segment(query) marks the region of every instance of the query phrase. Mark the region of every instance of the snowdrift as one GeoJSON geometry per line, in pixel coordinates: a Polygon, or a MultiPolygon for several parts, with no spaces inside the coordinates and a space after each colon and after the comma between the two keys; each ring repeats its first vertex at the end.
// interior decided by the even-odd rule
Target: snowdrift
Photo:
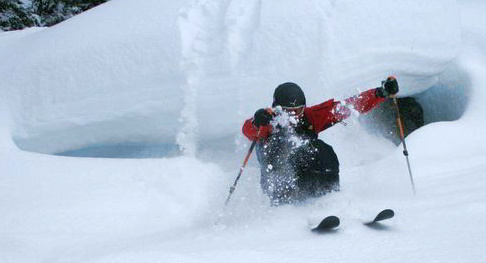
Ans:
{"type": "Polygon", "coordinates": [[[428,1],[422,4],[416,1],[310,1],[285,0],[276,2],[251,0],[215,1],[143,1],[114,0],[51,28],[0,33],[0,262],[214,262],[294,262],[403,262],[405,257],[412,262],[483,262],[486,230],[484,223],[486,145],[484,135],[486,56],[483,51],[486,41],[485,2],[428,1]],[[274,87],[284,81],[295,81],[305,89],[310,105],[331,97],[342,98],[378,84],[389,73],[399,78],[403,95],[417,95],[426,110],[428,122],[434,122],[412,133],[407,139],[418,195],[413,197],[402,151],[389,142],[365,131],[356,117],[350,118],[346,127],[340,125],[326,131],[322,137],[333,145],[342,163],[342,191],[298,206],[271,207],[259,188],[259,169],[252,158],[227,209],[222,211],[223,204],[248,145],[238,137],[242,121],[257,108],[269,105],[274,87]],[[118,154],[123,146],[166,146],[164,155],[171,155],[171,149],[179,145],[188,156],[152,159],[71,158],[28,152],[55,153],[70,151],[81,156],[81,150],[96,151],[105,145],[118,154]],[[308,231],[313,223],[330,213],[342,217],[342,229],[326,236],[314,235],[308,231]],[[396,219],[376,231],[363,227],[362,221],[383,207],[393,207],[397,213],[396,219]]]}
{"type": "Polygon", "coordinates": [[[142,3],[125,0],[116,0],[105,4],[51,28],[28,34],[22,41],[2,45],[0,73],[2,90],[7,91],[13,113],[13,136],[17,145],[24,150],[46,153],[57,153],[86,147],[124,143],[179,145],[186,154],[195,155],[200,141],[239,135],[241,122],[257,108],[270,105],[273,88],[283,81],[294,81],[304,88],[310,104],[318,103],[331,97],[342,98],[379,85],[381,80],[390,74],[398,75],[404,95],[416,94],[434,85],[438,76],[457,55],[460,43],[459,18],[455,1],[394,1],[365,3],[358,1],[303,1],[289,0],[276,2],[260,1],[167,1],[146,0],[142,3]]]}

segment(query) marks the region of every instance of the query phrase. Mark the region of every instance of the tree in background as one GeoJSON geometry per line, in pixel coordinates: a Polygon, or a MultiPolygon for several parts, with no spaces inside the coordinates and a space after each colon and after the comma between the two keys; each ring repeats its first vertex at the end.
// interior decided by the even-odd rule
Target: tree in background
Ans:
{"type": "Polygon", "coordinates": [[[22,29],[27,27],[38,26],[36,18],[33,16],[32,11],[30,4],[19,0],[0,0],[0,29],[5,31],[22,29]]]}
{"type": "Polygon", "coordinates": [[[73,16],[78,14],[107,1],[108,0],[32,0],[32,7],[35,14],[39,16],[40,20],[40,24],[43,26],[51,26],[63,21],[73,16]]]}
{"type": "Polygon", "coordinates": [[[71,17],[87,10],[105,2],[109,0],[0,0],[0,30],[8,31],[9,30],[17,30],[35,26],[51,26],[63,21],[71,17]]]}

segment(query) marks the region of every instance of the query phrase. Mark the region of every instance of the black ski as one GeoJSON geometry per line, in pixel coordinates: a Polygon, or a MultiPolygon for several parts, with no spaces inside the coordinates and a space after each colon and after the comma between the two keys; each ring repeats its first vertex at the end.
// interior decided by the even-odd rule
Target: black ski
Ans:
{"type": "Polygon", "coordinates": [[[334,216],[329,216],[325,218],[317,225],[317,226],[311,229],[314,232],[322,233],[323,232],[328,232],[336,228],[340,225],[340,220],[338,217],[334,216]]]}
{"type": "MultiPolygon", "coordinates": [[[[314,232],[321,233],[330,232],[340,226],[340,219],[336,216],[329,216],[325,218],[317,225],[317,226],[311,229],[314,232]]],[[[379,227],[380,226],[379,222],[389,219],[393,218],[395,214],[393,210],[391,209],[385,209],[383,210],[377,214],[373,220],[364,222],[364,224],[373,228],[379,227]]]]}
{"type": "Polygon", "coordinates": [[[379,213],[377,215],[372,221],[368,221],[363,224],[370,226],[371,226],[375,225],[384,220],[390,219],[394,217],[395,214],[393,210],[391,209],[387,209],[383,210],[379,213]]]}

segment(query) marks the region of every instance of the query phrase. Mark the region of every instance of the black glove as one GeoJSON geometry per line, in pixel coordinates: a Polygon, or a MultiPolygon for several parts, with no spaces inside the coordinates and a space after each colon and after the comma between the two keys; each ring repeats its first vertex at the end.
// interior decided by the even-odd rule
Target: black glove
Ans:
{"type": "Polygon", "coordinates": [[[253,118],[253,125],[257,127],[258,128],[261,126],[265,126],[269,124],[271,119],[272,119],[272,115],[265,109],[264,110],[263,108],[256,111],[253,118]]]}
{"type": "Polygon", "coordinates": [[[376,88],[375,92],[376,96],[384,98],[388,97],[397,93],[398,93],[399,89],[398,84],[395,77],[391,76],[390,76],[385,80],[387,81],[382,81],[382,87],[376,88]]]}

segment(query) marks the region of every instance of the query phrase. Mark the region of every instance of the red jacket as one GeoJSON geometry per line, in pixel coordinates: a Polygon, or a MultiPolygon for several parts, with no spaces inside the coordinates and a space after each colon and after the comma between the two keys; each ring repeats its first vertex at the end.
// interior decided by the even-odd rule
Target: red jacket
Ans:
{"type": "MultiPolygon", "coordinates": [[[[377,97],[375,93],[375,89],[371,89],[356,96],[351,97],[345,100],[344,106],[341,101],[334,101],[334,99],[329,100],[320,104],[304,108],[304,116],[312,126],[313,130],[316,134],[324,130],[345,119],[351,115],[350,104],[358,113],[366,113],[385,100],[385,98],[377,97]]],[[[258,128],[254,126],[252,122],[253,118],[245,120],[242,130],[244,135],[249,139],[253,141],[262,138],[266,138],[272,133],[272,125],[262,126],[260,129],[260,133],[258,128]]]]}

